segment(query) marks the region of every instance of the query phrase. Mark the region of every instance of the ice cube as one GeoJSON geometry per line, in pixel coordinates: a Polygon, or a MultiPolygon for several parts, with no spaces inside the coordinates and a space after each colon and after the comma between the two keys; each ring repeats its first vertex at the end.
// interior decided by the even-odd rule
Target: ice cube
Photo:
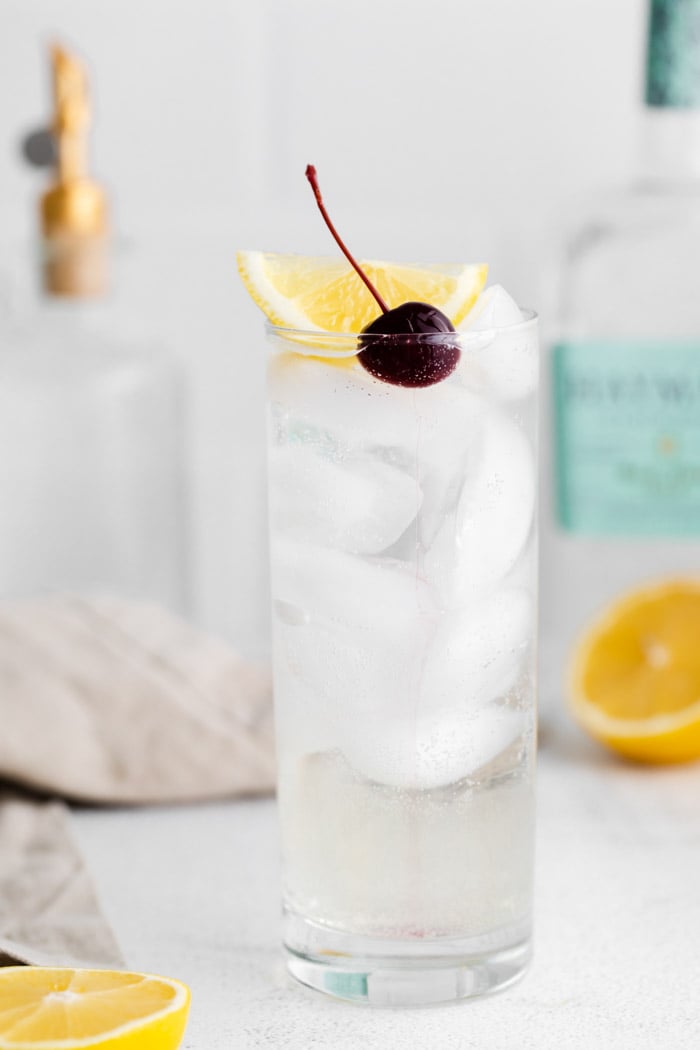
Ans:
{"type": "Polygon", "coordinates": [[[279,539],[273,545],[273,577],[276,684],[280,704],[284,704],[286,682],[296,681],[309,691],[309,717],[323,720],[339,749],[350,733],[367,733],[368,719],[377,718],[389,723],[399,718],[407,703],[415,703],[425,640],[433,631],[436,613],[425,584],[396,563],[385,559],[367,559],[334,550],[279,539]]]}
{"type": "Polygon", "coordinates": [[[524,315],[520,308],[502,286],[496,285],[485,290],[460,327],[460,331],[471,333],[493,331],[493,338],[488,345],[476,343],[465,351],[465,359],[478,366],[488,385],[500,399],[513,400],[525,397],[536,387],[539,363],[536,337],[533,331],[519,327],[524,315]]]}
{"type": "Polygon", "coordinates": [[[436,384],[423,402],[421,400],[424,421],[417,441],[418,470],[424,498],[419,518],[419,534],[422,543],[427,546],[432,542],[441,523],[450,509],[456,506],[464,477],[475,470],[480,460],[483,440],[484,401],[469,390],[455,384],[436,384]]]}
{"type": "Polygon", "coordinates": [[[314,621],[298,626],[276,623],[275,628],[276,663],[276,704],[280,710],[287,705],[287,689],[306,689],[307,703],[305,718],[317,734],[317,725],[323,725],[325,737],[340,751],[348,739],[364,740],[374,721],[386,726],[399,723],[407,705],[411,705],[419,679],[424,631],[417,619],[407,631],[378,639],[365,629],[350,629],[336,623],[314,621]]]}
{"type": "Polygon", "coordinates": [[[529,593],[534,604],[537,586],[538,574],[538,546],[536,533],[533,529],[525,546],[519,555],[514,565],[505,578],[502,585],[505,588],[519,589],[529,593]]]}
{"type": "Polygon", "coordinates": [[[533,633],[533,610],[530,595],[520,590],[505,590],[462,613],[446,615],[426,646],[421,668],[414,662],[400,668],[401,673],[418,674],[418,681],[402,680],[401,694],[392,710],[368,707],[361,720],[349,724],[341,748],[354,769],[373,780],[395,786],[427,788],[450,783],[465,776],[492,759],[523,731],[525,716],[501,703],[522,674],[524,658],[533,633]]]}
{"type": "Polygon", "coordinates": [[[416,480],[406,473],[365,453],[357,453],[337,462],[325,454],[303,445],[289,445],[272,449],[269,460],[270,486],[270,511],[272,530],[293,538],[358,553],[377,554],[393,545],[415,518],[422,501],[422,493],[416,480]]]}
{"type": "Polygon", "coordinates": [[[533,616],[532,599],[526,591],[511,589],[498,592],[484,601],[459,612],[445,614],[427,649],[421,681],[419,703],[421,712],[441,712],[479,706],[506,695],[518,679],[522,666],[523,656],[533,633],[533,616]]]}
{"type": "Polygon", "coordinates": [[[334,441],[343,448],[363,448],[367,444],[396,445],[410,450],[415,446],[416,410],[412,391],[383,382],[373,377],[358,364],[332,364],[291,353],[274,355],[268,370],[268,389],[274,417],[287,434],[304,438],[311,434],[334,441]]]}
{"type": "Polygon", "coordinates": [[[535,503],[535,475],[532,455],[526,438],[516,425],[500,412],[492,409],[484,413],[482,441],[478,462],[472,462],[464,480],[456,510],[447,516],[425,556],[424,569],[427,580],[437,587],[445,608],[465,606],[494,587],[512,568],[526,541],[531,528],[535,503]]]}
{"type": "Polygon", "coordinates": [[[367,558],[342,551],[287,539],[273,534],[271,541],[272,597],[301,611],[306,618],[320,622],[332,622],[367,632],[379,641],[407,633],[418,617],[434,615],[435,609],[432,593],[426,583],[395,560],[386,558],[367,558]]]}
{"type": "Polygon", "coordinates": [[[359,724],[350,730],[343,744],[343,752],[351,767],[361,774],[378,783],[396,788],[426,790],[451,785],[475,773],[511,745],[528,728],[529,716],[523,711],[495,703],[473,710],[465,709],[448,713],[423,715],[413,720],[406,717],[382,724],[376,719],[367,720],[362,734],[359,724]]]}
{"type": "Polygon", "coordinates": [[[505,289],[500,285],[494,285],[484,290],[460,326],[460,331],[483,331],[518,324],[523,321],[523,314],[521,309],[505,289]]]}

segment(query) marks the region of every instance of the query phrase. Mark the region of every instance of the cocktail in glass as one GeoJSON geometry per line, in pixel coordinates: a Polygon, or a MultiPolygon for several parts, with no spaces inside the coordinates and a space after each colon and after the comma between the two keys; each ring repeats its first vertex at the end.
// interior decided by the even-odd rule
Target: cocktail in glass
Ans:
{"type": "MultiPolygon", "coordinates": [[[[383,1005],[411,1005],[465,998],[506,986],[522,973],[530,957],[535,726],[537,318],[500,309],[501,289],[483,295],[472,328],[448,336],[460,352],[456,369],[438,382],[415,388],[385,382],[366,371],[357,359],[358,336],[269,328],[269,481],[274,667],[286,945],[289,969],[302,982],[337,997],[383,1005]]],[[[362,337],[381,356],[385,335],[362,337]]]]}

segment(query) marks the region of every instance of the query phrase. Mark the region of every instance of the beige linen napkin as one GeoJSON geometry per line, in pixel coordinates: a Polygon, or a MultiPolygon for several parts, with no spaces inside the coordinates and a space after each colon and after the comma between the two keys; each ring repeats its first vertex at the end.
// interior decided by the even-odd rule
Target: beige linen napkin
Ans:
{"type": "Polygon", "coordinates": [[[58,596],[0,605],[0,777],[70,799],[114,803],[170,802],[270,792],[274,782],[273,734],[270,675],[245,663],[225,642],[207,636],[157,606],[135,604],[119,599],[58,596]]]}
{"type": "MultiPolygon", "coordinates": [[[[224,642],[207,636],[158,607],[110,597],[90,598],[59,595],[0,605],[0,780],[67,800],[124,804],[188,801],[271,792],[274,780],[270,674],[247,664],[224,642]]],[[[0,952],[16,961],[60,965],[120,965],[120,956],[69,830],[67,809],[59,802],[41,803],[30,797],[0,796],[0,952]]]]}
{"type": "Polygon", "coordinates": [[[0,795],[0,965],[23,963],[50,966],[66,966],[123,967],[123,959],[110,928],[103,918],[88,874],[70,833],[67,810],[61,803],[36,801],[5,792],[0,795]]]}

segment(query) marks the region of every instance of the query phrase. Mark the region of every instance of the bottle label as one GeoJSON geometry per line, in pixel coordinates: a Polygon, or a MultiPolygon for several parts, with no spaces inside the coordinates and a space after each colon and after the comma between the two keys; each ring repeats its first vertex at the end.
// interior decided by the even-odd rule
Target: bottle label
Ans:
{"type": "Polygon", "coordinates": [[[600,342],[568,342],[555,346],[553,356],[556,500],[559,522],[570,531],[602,535],[652,536],[700,536],[700,343],[600,342]]]}
{"type": "Polygon", "coordinates": [[[700,0],[651,0],[648,35],[646,89],[646,101],[648,106],[684,108],[700,106],[700,0]]]}

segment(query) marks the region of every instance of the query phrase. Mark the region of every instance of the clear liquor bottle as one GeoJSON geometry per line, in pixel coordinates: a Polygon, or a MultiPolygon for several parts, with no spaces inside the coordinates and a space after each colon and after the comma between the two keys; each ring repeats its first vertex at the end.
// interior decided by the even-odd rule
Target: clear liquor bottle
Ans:
{"type": "Polygon", "coordinates": [[[645,126],[638,178],[625,190],[604,195],[568,238],[561,270],[556,342],[550,353],[552,440],[550,527],[545,534],[542,625],[542,691],[545,716],[567,690],[566,673],[572,650],[587,623],[609,603],[634,588],[672,577],[700,576],[700,0],[651,0],[648,35],[645,126]]]}
{"type": "Polygon", "coordinates": [[[53,49],[53,64],[56,112],[52,126],[59,150],[54,180],[40,201],[41,244],[33,278],[15,280],[11,308],[6,312],[0,344],[0,601],[51,593],[106,594],[158,602],[177,611],[187,611],[187,579],[185,554],[182,391],[179,370],[166,354],[155,352],[147,339],[121,336],[110,294],[112,247],[104,192],[85,172],[85,138],[89,115],[82,64],[60,48],[53,49]]]}

